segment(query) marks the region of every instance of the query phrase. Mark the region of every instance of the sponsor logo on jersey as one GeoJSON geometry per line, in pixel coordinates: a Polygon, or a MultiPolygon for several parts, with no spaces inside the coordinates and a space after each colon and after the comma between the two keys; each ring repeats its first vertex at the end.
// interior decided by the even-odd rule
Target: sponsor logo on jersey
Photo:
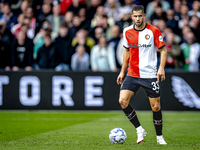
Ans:
{"type": "Polygon", "coordinates": [[[146,34],[145,37],[145,39],[149,40],[150,39],[150,35],[148,34],[146,34]]]}
{"type": "Polygon", "coordinates": [[[130,44],[129,42],[129,47],[137,48],[138,47],[146,47],[144,48],[150,47],[153,45],[151,44],[130,44]]]}
{"type": "Polygon", "coordinates": [[[159,36],[159,41],[163,42],[163,37],[161,36],[159,36]]]}
{"type": "Polygon", "coordinates": [[[132,35],[128,35],[129,38],[132,38],[132,35]]]}

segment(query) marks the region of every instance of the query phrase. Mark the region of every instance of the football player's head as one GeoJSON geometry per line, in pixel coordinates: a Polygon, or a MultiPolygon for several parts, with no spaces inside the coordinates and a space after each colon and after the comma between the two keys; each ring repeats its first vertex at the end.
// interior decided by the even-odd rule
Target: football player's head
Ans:
{"type": "Polygon", "coordinates": [[[144,7],[141,5],[137,5],[133,7],[132,12],[132,18],[134,22],[137,27],[141,27],[144,23],[145,17],[146,15],[144,13],[144,7]]]}

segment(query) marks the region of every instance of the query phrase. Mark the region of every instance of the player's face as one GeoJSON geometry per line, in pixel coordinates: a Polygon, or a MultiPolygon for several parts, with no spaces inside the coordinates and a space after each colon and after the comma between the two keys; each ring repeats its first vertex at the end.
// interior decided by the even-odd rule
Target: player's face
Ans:
{"type": "Polygon", "coordinates": [[[145,17],[145,15],[142,11],[142,10],[138,11],[133,11],[132,16],[132,18],[134,22],[137,27],[141,27],[144,23],[145,17]]]}

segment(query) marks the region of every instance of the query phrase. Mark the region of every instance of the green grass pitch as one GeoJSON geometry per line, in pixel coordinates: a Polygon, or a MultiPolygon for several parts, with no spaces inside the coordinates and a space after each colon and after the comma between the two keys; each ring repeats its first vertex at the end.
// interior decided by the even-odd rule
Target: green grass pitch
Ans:
{"type": "Polygon", "coordinates": [[[163,111],[163,134],[165,139],[168,144],[166,145],[157,145],[155,131],[153,124],[151,111],[137,111],[138,116],[143,127],[147,132],[147,136],[141,144],[136,143],[137,138],[135,129],[125,116],[122,111],[0,111],[0,150],[13,150],[17,149],[22,150],[30,150],[34,149],[38,150],[42,149],[53,150],[92,150],[161,150],[195,150],[200,149],[200,112],[173,112],[163,111]],[[116,127],[121,127],[127,132],[127,141],[123,144],[113,144],[108,140],[109,132],[116,127]]]}

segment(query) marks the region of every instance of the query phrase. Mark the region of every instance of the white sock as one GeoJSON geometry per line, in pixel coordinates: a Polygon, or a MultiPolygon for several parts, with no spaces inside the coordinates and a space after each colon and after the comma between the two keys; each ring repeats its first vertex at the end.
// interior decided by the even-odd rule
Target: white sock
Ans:
{"type": "Polygon", "coordinates": [[[139,131],[143,129],[142,126],[140,126],[135,129],[138,131],[139,131]]]}
{"type": "Polygon", "coordinates": [[[157,138],[164,138],[162,137],[164,136],[161,135],[157,136],[157,138]]]}

